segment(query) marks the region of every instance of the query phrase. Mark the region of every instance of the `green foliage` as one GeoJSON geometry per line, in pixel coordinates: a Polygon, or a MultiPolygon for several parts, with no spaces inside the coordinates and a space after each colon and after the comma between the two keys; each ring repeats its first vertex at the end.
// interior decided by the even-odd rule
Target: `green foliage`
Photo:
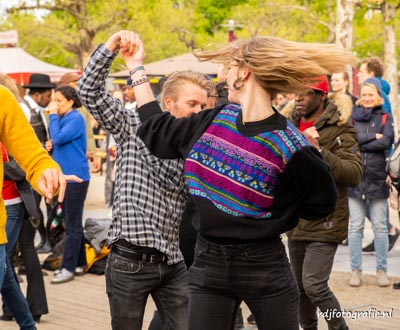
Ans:
{"type": "MultiPolygon", "coordinates": [[[[228,28],[225,26],[231,18],[240,26],[235,29],[235,35],[239,38],[248,38],[255,35],[272,35],[292,40],[310,42],[327,42],[329,35],[329,19],[335,19],[336,0],[175,0],[109,0],[105,1],[87,0],[57,0],[56,3],[76,5],[83,20],[79,20],[66,11],[62,10],[47,12],[38,17],[31,11],[20,11],[0,18],[0,30],[16,29],[19,33],[20,41],[19,46],[40,59],[61,66],[82,68],[78,56],[67,49],[67,45],[81,47],[83,42],[90,42],[88,46],[92,51],[99,42],[105,42],[111,34],[121,29],[126,29],[138,32],[146,45],[146,63],[185,53],[197,48],[202,48],[211,44],[216,45],[228,42],[228,28]],[[84,32],[89,34],[90,38],[83,41],[84,32]]],[[[369,18],[368,0],[363,0],[360,6],[355,6],[355,12],[353,30],[353,48],[359,57],[375,55],[383,57],[383,30],[382,15],[377,11],[369,18]]],[[[120,70],[124,68],[122,60],[119,56],[113,65],[113,70],[120,70]]],[[[400,40],[400,32],[397,27],[395,39],[400,40]]],[[[397,10],[396,22],[400,22],[400,10],[397,10]]],[[[398,0],[386,0],[399,5],[398,0]]],[[[38,0],[41,4],[51,2],[38,0]]]]}
{"type": "Polygon", "coordinates": [[[244,0],[227,0],[223,1],[219,0],[199,0],[195,10],[198,18],[197,27],[197,32],[204,31],[212,36],[219,28],[221,24],[228,19],[231,13],[231,9],[235,6],[248,2],[244,0]]]}

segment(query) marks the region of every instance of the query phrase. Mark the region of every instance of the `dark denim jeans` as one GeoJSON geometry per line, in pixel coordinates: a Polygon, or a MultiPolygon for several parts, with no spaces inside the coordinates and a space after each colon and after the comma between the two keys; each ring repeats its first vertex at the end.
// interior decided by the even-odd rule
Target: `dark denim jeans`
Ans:
{"type": "Polygon", "coordinates": [[[296,283],[290,268],[284,246],[279,238],[260,243],[253,243],[238,245],[218,245],[211,243],[199,236],[196,245],[194,263],[189,270],[189,287],[190,291],[189,306],[189,330],[227,330],[234,329],[237,310],[242,300],[246,303],[254,316],[259,330],[298,330],[298,313],[299,295],[296,283]]]}
{"type": "Polygon", "coordinates": [[[155,263],[151,264],[147,262],[135,261],[116,254],[111,251],[108,257],[106,269],[105,273],[106,277],[106,288],[109,300],[112,323],[112,329],[117,330],[141,330],[145,307],[150,293],[165,325],[165,329],[174,330],[187,330],[187,317],[188,297],[187,274],[186,266],[183,261],[173,265],[168,265],[165,263],[155,263]]]}
{"type": "MultiPolygon", "coordinates": [[[[290,260],[292,268],[299,286],[300,294],[300,323],[303,328],[309,330],[318,330],[317,306],[322,312],[333,310],[341,311],[340,304],[328,285],[329,278],[331,273],[335,254],[338,246],[336,243],[289,240],[288,241],[290,260]]],[[[326,320],[330,330],[343,330],[348,328],[343,317],[337,318],[333,317],[326,320]]]]}
{"type": "MultiPolygon", "coordinates": [[[[6,305],[9,309],[19,325],[20,329],[27,330],[35,329],[35,322],[32,316],[27,302],[16,280],[12,269],[12,265],[7,254],[6,256],[6,267],[2,286],[1,287],[1,295],[6,305]]],[[[6,255],[14,245],[18,237],[23,220],[24,210],[24,203],[19,203],[17,204],[6,206],[7,217],[6,230],[8,240],[9,240],[5,247],[6,255]]]]}
{"type": "Polygon", "coordinates": [[[74,272],[76,267],[83,267],[87,265],[86,260],[85,241],[82,222],[84,204],[89,186],[89,180],[81,183],[67,183],[63,205],[64,217],[66,229],[66,240],[64,253],[62,263],[62,268],[65,268],[71,272],[74,272]]]}

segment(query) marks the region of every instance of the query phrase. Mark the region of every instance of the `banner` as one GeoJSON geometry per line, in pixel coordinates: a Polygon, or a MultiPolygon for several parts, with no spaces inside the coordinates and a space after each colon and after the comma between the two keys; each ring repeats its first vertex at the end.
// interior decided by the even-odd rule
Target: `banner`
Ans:
{"type": "Polygon", "coordinates": [[[8,31],[0,32],[0,44],[17,44],[18,42],[18,32],[15,30],[12,30],[8,31]]]}

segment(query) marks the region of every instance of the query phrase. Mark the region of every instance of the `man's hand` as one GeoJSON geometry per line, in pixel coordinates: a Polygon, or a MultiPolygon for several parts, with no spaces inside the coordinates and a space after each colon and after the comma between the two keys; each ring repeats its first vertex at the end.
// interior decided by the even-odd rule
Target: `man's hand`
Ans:
{"type": "Polygon", "coordinates": [[[311,127],[306,129],[303,133],[306,138],[310,144],[316,148],[316,149],[320,150],[320,147],[318,142],[319,136],[319,134],[317,130],[314,126],[311,127]]]}
{"type": "Polygon", "coordinates": [[[77,182],[82,182],[83,180],[74,175],[65,175],[57,169],[48,169],[50,168],[44,170],[39,178],[38,182],[38,186],[40,190],[45,197],[48,204],[59,189],[58,197],[58,201],[62,202],[64,198],[67,180],[71,180],[77,182]]]}
{"type": "Polygon", "coordinates": [[[52,140],[50,139],[51,140],[47,140],[45,143],[45,148],[47,152],[51,152],[52,148],[52,140]]]}

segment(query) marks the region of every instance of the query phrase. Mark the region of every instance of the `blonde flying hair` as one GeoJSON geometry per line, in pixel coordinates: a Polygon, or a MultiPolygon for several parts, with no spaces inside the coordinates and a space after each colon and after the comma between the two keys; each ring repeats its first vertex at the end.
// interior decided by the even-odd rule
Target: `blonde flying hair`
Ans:
{"type": "Polygon", "coordinates": [[[9,90],[19,102],[20,99],[20,97],[19,93],[18,88],[14,80],[10,77],[4,73],[0,72],[0,85],[1,85],[9,89],[9,90]]]}
{"type": "Polygon", "coordinates": [[[162,90],[160,94],[160,98],[161,108],[165,111],[165,97],[169,96],[175,101],[177,100],[181,87],[182,86],[189,82],[198,86],[201,88],[206,90],[209,97],[214,96],[217,94],[215,85],[213,81],[208,77],[204,74],[188,70],[186,71],[176,71],[169,75],[163,86],[162,90]]]}
{"type": "Polygon", "coordinates": [[[226,66],[232,61],[236,61],[241,68],[245,68],[254,74],[256,79],[261,86],[271,95],[284,92],[301,93],[305,91],[305,86],[314,83],[318,81],[317,77],[339,71],[345,71],[345,66],[356,64],[356,57],[350,52],[333,44],[325,44],[296,42],[269,36],[257,36],[247,40],[238,40],[216,50],[196,51],[193,54],[201,61],[211,61],[222,64],[226,66]]]}

